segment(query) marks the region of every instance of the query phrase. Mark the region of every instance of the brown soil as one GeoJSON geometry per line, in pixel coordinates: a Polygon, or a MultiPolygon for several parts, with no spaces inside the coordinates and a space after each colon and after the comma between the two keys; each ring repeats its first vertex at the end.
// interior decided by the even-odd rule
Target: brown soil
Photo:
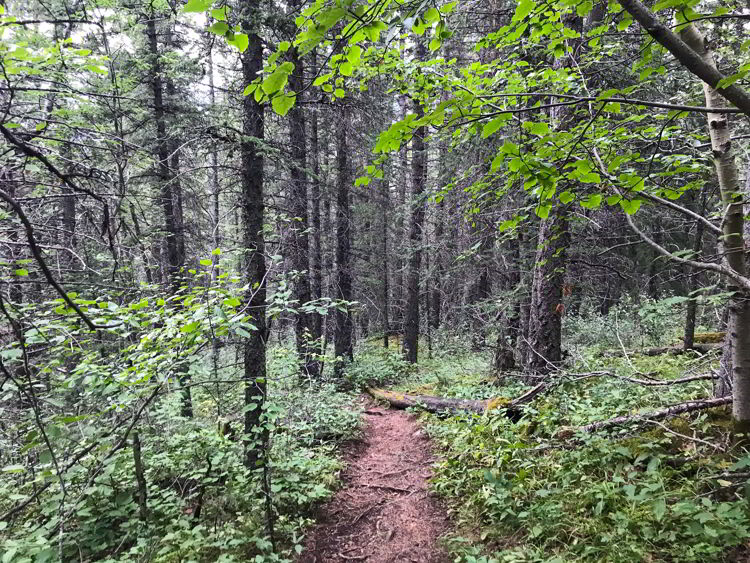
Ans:
{"type": "Polygon", "coordinates": [[[341,563],[355,561],[375,563],[443,563],[449,561],[448,556],[437,546],[438,539],[448,528],[445,512],[427,490],[427,480],[430,476],[432,459],[428,439],[411,414],[370,406],[364,415],[366,425],[363,440],[350,445],[345,455],[347,465],[343,475],[344,486],[323,509],[318,523],[311,533],[299,563],[341,563]]]}

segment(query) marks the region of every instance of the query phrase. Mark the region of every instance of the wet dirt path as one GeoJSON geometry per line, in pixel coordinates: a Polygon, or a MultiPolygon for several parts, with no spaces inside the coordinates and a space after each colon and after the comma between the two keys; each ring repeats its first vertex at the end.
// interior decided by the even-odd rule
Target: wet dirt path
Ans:
{"type": "Polygon", "coordinates": [[[351,445],[345,455],[346,467],[343,472],[343,486],[322,510],[317,524],[309,535],[299,563],[340,563],[358,561],[374,563],[443,563],[450,560],[438,545],[438,538],[449,529],[445,512],[428,490],[427,481],[431,475],[432,458],[428,438],[415,421],[415,417],[405,412],[370,406],[363,415],[366,423],[363,439],[351,445]]]}

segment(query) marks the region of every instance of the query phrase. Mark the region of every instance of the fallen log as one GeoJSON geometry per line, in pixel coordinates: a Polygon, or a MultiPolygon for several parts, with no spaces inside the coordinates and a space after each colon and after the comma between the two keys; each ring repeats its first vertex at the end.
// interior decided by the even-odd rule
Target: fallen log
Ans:
{"type": "Polygon", "coordinates": [[[713,350],[721,349],[722,343],[706,343],[704,344],[695,344],[692,348],[686,349],[679,345],[662,347],[629,350],[625,351],[621,349],[605,350],[602,354],[603,357],[614,357],[630,355],[655,356],[664,355],[680,355],[688,352],[693,351],[705,354],[713,350]]]}
{"type": "Polygon", "coordinates": [[[583,374],[579,377],[583,378],[603,376],[606,376],[632,383],[647,386],[664,386],[688,383],[697,381],[719,379],[718,375],[714,373],[703,374],[674,379],[641,379],[622,376],[606,371],[600,371],[587,374],[583,374]]]}
{"type": "Polygon", "coordinates": [[[404,409],[412,407],[435,413],[449,413],[453,414],[464,412],[480,414],[495,409],[504,409],[509,418],[517,420],[522,414],[518,407],[530,401],[538,395],[552,387],[552,383],[545,382],[537,385],[518,397],[513,399],[499,397],[483,400],[448,398],[434,396],[409,394],[368,387],[367,392],[375,399],[387,402],[394,408],[404,409]]]}
{"type": "Polygon", "coordinates": [[[612,428],[617,426],[640,423],[646,423],[672,417],[677,415],[700,410],[722,406],[732,402],[732,397],[723,397],[719,398],[715,398],[691,401],[669,406],[663,409],[649,412],[620,416],[586,425],[575,429],[566,429],[571,433],[578,431],[582,431],[587,433],[612,428]]]}
{"type": "Polygon", "coordinates": [[[445,398],[433,396],[408,394],[367,387],[367,392],[375,399],[387,402],[391,407],[401,409],[413,407],[435,413],[452,412],[450,413],[463,412],[482,413],[486,410],[488,401],[482,400],[459,399],[445,398]]]}

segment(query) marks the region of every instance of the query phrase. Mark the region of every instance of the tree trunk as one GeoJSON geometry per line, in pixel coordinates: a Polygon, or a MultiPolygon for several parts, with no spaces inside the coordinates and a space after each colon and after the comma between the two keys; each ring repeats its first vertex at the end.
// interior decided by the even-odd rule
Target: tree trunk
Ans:
{"type": "Polygon", "coordinates": [[[180,283],[180,256],[178,244],[178,229],[177,218],[174,206],[173,177],[169,165],[169,142],[167,138],[162,74],[163,70],[160,62],[156,26],[156,15],[152,8],[147,21],[146,29],[151,61],[150,77],[153,99],[153,115],[156,131],[156,144],[155,155],[160,194],[159,199],[163,210],[165,223],[165,239],[167,255],[167,265],[168,281],[173,291],[178,290],[180,283]]]}
{"type": "MultiPolygon", "coordinates": [[[[319,152],[318,114],[317,108],[313,108],[310,114],[311,136],[310,147],[312,171],[312,178],[310,184],[310,217],[312,232],[312,245],[310,262],[311,278],[311,298],[316,301],[322,298],[323,285],[322,278],[322,250],[321,227],[321,190],[319,152]]],[[[322,353],[322,336],[323,316],[315,313],[312,320],[312,339],[318,353],[322,353]]],[[[317,50],[313,50],[311,54],[311,65],[313,72],[317,72],[317,50]]],[[[320,367],[318,371],[320,376],[320,367]]]]}
{"type": "MultiPolygon", "coordinates": [[[[726,114],[708,113],[707,118],[713,156],[725,211],[724,216],[722,241],[725,259],[729,267],[742,276],[746,275],[744,235],[744,213],[743,196],[736,164],[732,149],[731,132],[726,114]]],[[[746,435],[750,430],[750,301],[747,294],[730,281],[729,289],[734,293],[729,304],[729,319],[726,338],[730,339],[732,367],[733,411],[735,432],[746,435]]],[[[687,45],[700,56],[703,63],[709,68],[716,69],[714,58],[704,37],[693,23],[681,29],[680,35],[687,45]]],[[[707,107],[714,108],[725,107],[724,97],[704,81],[703,87],[707,107]]]]}
{"type": "MultiPolygon", "coordinates": [[[[694,345],[697,305],[697,298],[691,293],[697,289],[696,279],[698,272],[696,271],[691,274],[688,281],[691,295],[689,295],[690,299],[687,303],[683,341],[683,347],[687,350],[691,349],[694,345]]],[[[697,255],[703,247],[703,239],[704,225],[701,221],[697,221],[695,238],[693,246],[693,252],[697,255]]]]}
{"type": "MultiPolygon", "coordinates": [[[[295,335],[297,352],[300,363],[300,372],[302,376],[317,379],[319,374],[319,367],[315,355],[316,351],[313,330],[313,314],[304,311],[303,307],[311,301],[310,267],[308,231],[308,214],[306,130],[306,123],[303,106],[304,69],[303,62],[299,57],[296,48],[292,47],[290,51],[290,61],[296,66],[289,78],[289,88],[297,94],[297,102],[288,112],[291,153],[292,157],[290,195],[293,224],[291,231],[291,256],[292,266],[296,273],[293,284],[294,294],[298,309],[295,320],[295,335]]],[[[289,5],[292,12],[298,7],[296,1],[289,5]]]]}
{"type": "MultiPolygon", "coordinates": [[[[558,202],[552,207],[547,218],[542,220],[540,224],[532,287],[525,368],[534,373],[546,374],[553,371],[562,360],[561,319],[564,312],[563,298],[563,285],[566,266],[566,251],[570,243],[570,237],[566,206],[558,202]]],[[[567,130],[575,121],[575,111],[569,106],[554,107],[550,112],[550,118],[557,130],[567,130]]],[[[554,61],[553,68],[573,67],[576,63],[577,47],[581,43],[580,39],[571,39],[571,53],[554,61]]],[[[566,25],[579,33],[583,33],[583,19],[570,13],[563,18],[566,25]]]]}
{"type": "MultiPolygon", "coordinates": [[[[406,288],[406,296],[404,330],[404,356],[409,363],[416,363],[418,358],[419,319],[420,314],[419,299],[419,292],[422,244],[422,233],[424,217],[424,203],[423,198],[426,167],[426,154],[424,138],[426,128],[420,127],[414,131],[412,138],[412,179],[411,214],[409,236],[409,252],[406,288]]],[[[426,55],[426,49],[422,41],[417,41],[417,60],[423,60],[426,55]]],[[[416,97],[413,101],[413,108],[418,117],[423,114],[420,103],[416,97]]]]}
{"type": "MultiPolygon", "coordinates": [[[[244,434],[245,465],[251,469],[263,462],[268,439],[268,430],[263,421],[263,408],[266,391],[266,281],[265,244],[263,232],[264,220],[264,203],[263,190],[264,184],[263,155],[257,144],[264,139],[264,109],[252,95],[243,97],[243,139],[240,146],[242,175],[240,203],[242,214],[242,240],[244,251],[242,270],[248,288],[246,298],[248,310],[252,316],[252,322],[257,327],[244,342],[244,399],[245,405],[244,434]]],[[[263,66],[263,45],[259,33],[262,17],[260,0],[248,0],[242,4],[240,16],[242,31],[248,35],[249,43],[241,58],[244,83],[248,84],[256,79],[263,66]]]]}
{"type": "Polygon", "coordinates": [[[381,240],[382,270],[381,274],[382,278],[382,319],[383,341],[384,349],[389,347],[390,328],[389,309],[389,263],[388,226],[390,206],[390,174],[387,174],[383,183],[383,197],[381,219],[381,240]]]}
{"type": "MultiPolygon", "coordinates": [[[[211,149],[211,182],[212,212],[212,237],[214,249],[221,249],[221,243],[220,186],[218,164],[218,150],[215,143],[211,149]]],[[[208,65],[210,102],[212,108],[216,108],[216,96],[214,80],[213,49],[213,40],[209,36],[209,47],[207,59],[208,65]]],[[[214,283],[218,280],[220,264],[220,254],[212,254],[212,279],[214,283]]],[[[207,32],[207,35],[212,36],[212,32],[207,32]]]]}
{"type": "MultiPolygon", "coordinates": [[[[167,138],[166,117],[162,77],[163,69],[160,62],[156,26],[155,21],[156,15],[152,9],[147,25],[147,32],[151,61],[151,81],[154,105],[154,119],[157,135],[156,155],[161,204],[164,212],[169,281],[171,292],[175,293],[180,288],[185,257],[185,248],[182,223],[182,206],[181,190],[178,173],[179,167],[179,153],[175,142],[167,138]]],[[[181,415],[192,419],[193,413],[190,387],[185,387],[181,395],[181,415]]],[[[167,77],[166,83],[167,103],[173,109],[176,93],[173,81],[167,77]]],[[[182,386],[187,383],[186,369],[180,367],[178,378],[182,386]]],[[[171,33],[167,33],[167,47],[171,41],[171,33]]]]}
{"type": "Polygon", "coordinates": [[[546,374],[552,372],[561,361],[561,318],[563,313],[562,296],[565,262],[565,255],[569,237],[566,210],[558,204],[550,212],[549,216],[541,222],[539,229],[538,246],[535,261],[534,275],[529,313],[528,341],[526,354],[525,369],[533,373],[546,374]]]}
{"type": "MultiPolygon", "coordinates": [[[[347,128],[349,124],[349,111],[343,104],[337,126],[337,197],[336,220],[336,279],[335,298],[348,302],[352,301],[352,279],[350,259],[351,231],[351,214],[349,196],[351,179],[349,171],[347,139],[347,128]]],[[[341,377],[346,364],[353,360],[353,326],[350,309],[348,305],[336,307],[335,318],[334,353],[336,360],[334,371],[335,377],[341,377]]]]}

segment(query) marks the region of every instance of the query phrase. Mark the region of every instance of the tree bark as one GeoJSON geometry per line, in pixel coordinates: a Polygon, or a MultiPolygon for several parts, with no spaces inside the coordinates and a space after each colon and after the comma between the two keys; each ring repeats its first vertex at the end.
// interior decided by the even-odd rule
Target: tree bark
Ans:
{"type": "Polygon", "coordinates": [[[707,96],[707,107],[724,107],[723,100],[718,100],[719,96],[729,101],[746,115],[750,117],[750,95],[735,84],[724,88],[716,89],[719,82],[725,77],[717,68],[713,59],[713,55],[705,48],[705,42],[702,36],[692,24],[683,29],[678,36],[667,26],[659,21],[657,17],[642,3],[638,0],[623,0],[620,4],[658,42],[674,55],[680,63],[690,72],[699,77],[706,85],[705,90],[710,88],[713,98],[710,104],[707,96]],[[688,31],[691,27],[696,31],[688,31]]]}
{"type": "MultiPolygon", "coordinates": [[[[349,111],[343,104],[337,126],[337,196],[336,219],[336,279],[335,298],[347,302],[352,301],[351,248],[351,215],[349,195],[351,181],[348,162],[347,131],[349,124],[349,111]]],[[[350,309],[348,305],[336,307],[335,318],[334,353],[336,360],[334,371],[335,377],[342,377],[346,364],[353,360],[353,326],[350,309]]]]}
{"type": "MultiPolygon", "coordinates": [[[[264,157],[257,144],[264,140],[264,109],[252,95],[243,97],[243,138],[240,145],[241,159],[241,188],[240,205],[242,213],[242,240],[244,251],[242,262],[243,275],[248,286],[246,297],[248,310],[252,316],[252,322],[257,327],[244,342],[244,399],[245,407],[243,443],[246,467],[253,469],[264,460],[269,431],[263,422],[263,409],[266,392],[266,281],[265,244],[263,231],[264,221],[264,157]]],[[[242,31],[248,35],[249,44],[241,57],[243,80],[248,84],[256,79],[263,66],[263,46],[259,31],[262,19],[260,0],[247,0],[242,4],[240,18],[242,31]]]]}
{"type": "MultiPolygon", "coordinates": [[[[302,308],[311,301],[310,266],[308,231],[308,209],[306,130],[306,121],[303,107],[304,65],[295,47],[290,47],[290,61],[296,66],[289,78],[289,88],[297,94],[297,101],[288,114],[289,121],[290,145],[292,158],[290,195],[293,218],[292,229],[292,265],[296,273],[293,284],[294,294],[298,309],[295,320],[295,335],[297,352],[300,364],[300,374],[304,377],[319,378],[319,365],[315,357],[316,351],[313,329],[313,314],[305,312],[302,308]]],[[[291,13],[295,13],[300,4],[295,1],[290,4],[291,13]]]]}
{"type": "Polygon", "coordinates": [[[561,336],[561,318],[563,313],[562,296],[565,262],[565,255],[569,242],[568,223],[565,209],[560,205],[556,205],[550,212],[549,216],[540,223],[538,239],[538,248],[536,253],[529,318],[525,369],[533,373],[544,374],[550,373],[562,360],[561,336]]]}
{"type": "Polygon", "coordinates": [[[155,155],[160,194],[159,199],[163,210],[165,223],[165,239],[167,254],[167,265],[168,279],[173,291],[178,290],[180,283],[180,256],[178,244],[178,229],[176,212],[174,207],[173,180],[173,175],[169,165],[169,141],[167,137],[164,98],[164,91],[162,76],[163,71],[160,60],[156,27],[156,14],[152,8],[146,23],[146,30],[150,56],[151,60],[150,77],[153,99],[153,117],[156,130],[156,142],[155,155]]]}
{"type": "MultiPolygon", "coordinates": [[[[683,341],[683,347],[687,350],[692,349],[694,345],[697,308],[697,298],[693,295],[689,295],[690,299],[687,303],[683,341]]],[[[704,226],[702,222],[696,221],[696,232],[693,247],[693,252],[697,255],[703,247],[703,238],[704,226]]],[[[697,283],[695,280],[699,272],[693,271],[689,278],[689,287],[691,291],[695,291],[697,283]]]]}
{"type": "MultiPolygon", "coordinates": [[[[414,131],[412,138],[412,179],[411,214],[409,236],[409,253],[406,289],[405,319],[404,326],[404,356],[408,362],[416,364],[418,357],[419,320],[420,315],[419,292],[424,214],[424,206],[423,195],[425,187],[426,155],[424,137],[426,128],[420,127],[414,131]]],[[[422,41],[417,41],[417,60],[423,60],[426,55],[426,48],[422,41]]],[[[416,97],[413,101],[413,109],[419,117],[423,113],[420,103],[416,97]]]]}
{"type": "MultiPolygon", "coordinates": [[[[312,108],[310,115],[311,134],[310,145],[312,176],[310,183],[310,217],[312,232],[312,245],[310,262],[311,278],[311,298],[316,301],[322,299],[323,285],[322,276],[323,272],[322,259],[321,216],[321,190],[319,150],[318,113],[317,108],[312,108]]],[[[317,353],[322,353],[322,338],[323,316],[315,312],[312,321],[312,339],[315,344],[317,353]]],[[[311,65],[313,72],[317,72],[317,50],[313,50],[311,54],[311,65]]],[[[320,376],[320,365],[318,371],[320,376]]]]}
{"type": "MultiPolygon", "coordinates": [[[[746,268],[744,234],[744,207],[739,176],[732,148],[731,133],[726,114],[708,112],[707,117],[712,151],[722,199],[725,211],[724,215],[722,243],[726,264],[740,276],[746,277],[746,268]]],[[[730,291],[734,292],[729,304],[729,319],[726,338],[731,339],[731,347],[734,427],[738,434],[750,433],[750,301],[748,293],[730,281],[730,291]]],[[[693,23],[681,29],[680,35],[690,49],[699,55],[699,60],[708,68],[717,72],[714,57],[704,37],[693,23]]],[[[714,89],[715,83],[706,83],[705,77],[703,87],[707,108],[723,108],[726,91],[721,93],[714,89]]],[[[747,113],[750,117],[750,104],[747,113]]]]}
{"type": "Polygon", "coordinates": [[[383,341],[384,348],[389,348],[390,329],[389,292],[390,294],[389,281],[389,258],[388,231],[390,211],[390,173],[387,174],[383,183],[383,197],[381,215],[381,249],[382,261],[381,265],[382,269],[381,275],[382,282],[381,286],[382,296],[382,319],[383,341]]]}

